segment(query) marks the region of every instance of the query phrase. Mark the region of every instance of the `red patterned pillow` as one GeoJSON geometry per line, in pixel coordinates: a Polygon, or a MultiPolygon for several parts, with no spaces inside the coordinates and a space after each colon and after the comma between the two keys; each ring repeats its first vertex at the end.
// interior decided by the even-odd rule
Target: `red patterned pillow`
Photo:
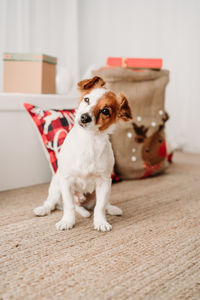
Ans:
{"type": "Polygon", "coordinates": [[[56,172],[57,168],[57,162],[58,154],[64,141],[64,140],[74,124],[75,113],[75,109],[69,110],[65,109],[61,110],[53,109],[48,110],[44,110],[37,106],[32,105],[24,102],[24,106],[32,118],[39,132],[42,139],[43,143],[50,165],[52,172],[56,172]]]}

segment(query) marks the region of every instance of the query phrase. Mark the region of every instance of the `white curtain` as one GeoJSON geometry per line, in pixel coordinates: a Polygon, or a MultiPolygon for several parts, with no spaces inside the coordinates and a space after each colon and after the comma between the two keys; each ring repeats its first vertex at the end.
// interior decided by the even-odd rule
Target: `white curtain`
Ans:
{"type": "MultiPolygon", "coordinates": [[[[43,53],[58,57],[58,64],[66,68],[68,72],[75,82],[79,79],[78,38],[78,7],[77,0],[0,0],[0,55],[4,52],[26,52],[43,53]]],[[[0,77],[0,90],[2,90],[3,74],[3,69],[2,56],[0,59],[0,68],[1,72],[0,77]]]]}

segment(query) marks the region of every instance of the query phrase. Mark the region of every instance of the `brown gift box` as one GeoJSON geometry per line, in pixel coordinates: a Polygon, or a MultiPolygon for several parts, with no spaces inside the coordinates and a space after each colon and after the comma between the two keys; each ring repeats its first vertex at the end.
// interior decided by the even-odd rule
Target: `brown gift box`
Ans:
{"type": "Polygon", "coordinates": [[[37,94],[55,94],[56,92],[55,80],[56,74],[56,67],[57,59],[54,57],[48,56],[44,54],[20,53],[5,53],[3,58],[4,60],[4,92],[28,93],[37,94]]]}

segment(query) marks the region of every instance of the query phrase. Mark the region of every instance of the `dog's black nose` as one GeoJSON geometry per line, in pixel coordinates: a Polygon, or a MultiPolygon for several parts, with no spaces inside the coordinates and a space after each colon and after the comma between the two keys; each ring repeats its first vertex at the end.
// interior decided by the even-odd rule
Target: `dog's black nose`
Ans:
{"type": "Polygon", "coordinates": [[[81,115],[81,122],[84,123],[88,123],[92,121],[92,119],[88,113],[85,113],[81,115]]]}

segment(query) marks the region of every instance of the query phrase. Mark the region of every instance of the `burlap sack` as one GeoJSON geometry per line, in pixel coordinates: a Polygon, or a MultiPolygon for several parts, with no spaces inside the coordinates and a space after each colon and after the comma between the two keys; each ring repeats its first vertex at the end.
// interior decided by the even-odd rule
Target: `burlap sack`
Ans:
{"type": "Polygon", "coordinates": [[[148,69],[141,70],[137,70],[118,67],[113,68],[104,68],[94,71],[93,74],[102,77],[106,82],[106,87],[117,93],[123,93],[127,98],[131,106],[133,115],[133,120],[128,123],[123,122],[118,125],[115,133],[111,136],[111,140],[115,157],[115,172],[123,179],[144,178],[163,171],[168,166],[167,158],[167,154],[164,129],[164,125],[168,118],[164,108],[165,94],[165,88],[169,80],[169,72],[166,70],[157,71],[148,69]]]}

